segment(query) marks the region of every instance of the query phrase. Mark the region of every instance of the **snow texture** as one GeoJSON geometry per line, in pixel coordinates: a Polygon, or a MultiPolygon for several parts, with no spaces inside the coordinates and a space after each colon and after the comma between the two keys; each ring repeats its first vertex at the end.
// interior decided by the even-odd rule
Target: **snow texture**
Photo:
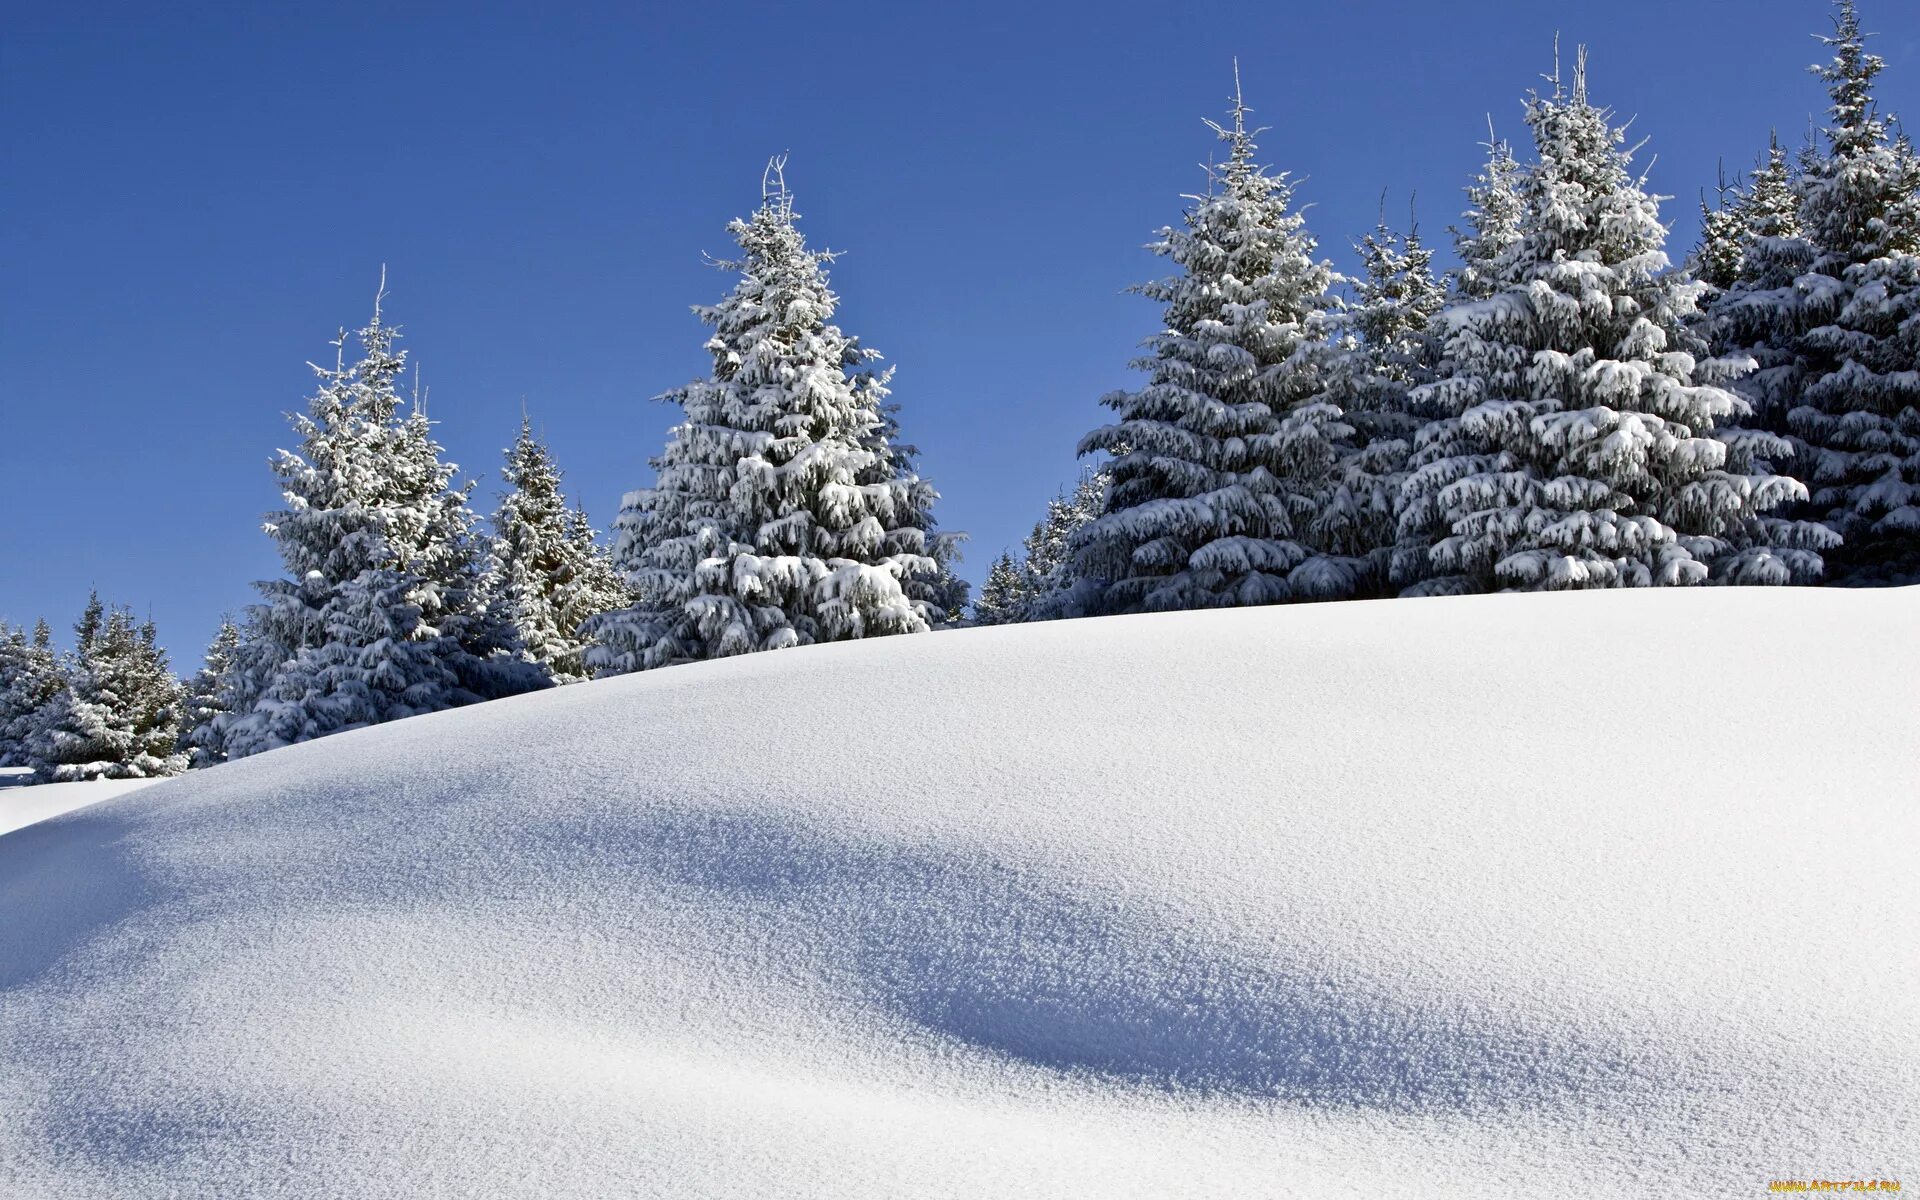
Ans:
{"type": "Polygon", "coordinates": [[[41,1197],[406,1195],[1400,1197],[1750,1195],[1786,1174],[1913,1179],[1920,1145],[1920,795],[1920,590],[1677,589],[1469,597],[1116,617],[852,642],[653,671],[372,727],[200,771],[0,838],[0,1195],[41,1197]],[[863,711],[888,712],[886,737],[844,736],[863,711]]]}

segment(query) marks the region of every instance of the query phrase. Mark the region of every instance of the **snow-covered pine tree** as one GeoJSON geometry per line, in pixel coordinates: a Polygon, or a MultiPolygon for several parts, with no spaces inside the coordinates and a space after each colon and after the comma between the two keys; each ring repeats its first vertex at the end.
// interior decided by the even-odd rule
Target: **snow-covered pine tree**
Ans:
{"type": "Polygon", "coordinates": [[[1310,543],[1309,526],[1348,429],[1335,406],[1319,402],[1319,357],[1338,280],[1291,204],[1293,187],[1286,175],[1269,175],[1256,160],[1255,136],[1237,86],[1228,126],[1207,122],[1229,147],[1225,165],[1209,168],[1210,195],[1193,197],[1180,228],[1165,228],[1151,250],[1172,260],[1177,272],[1134,290],[1163,304],[1162,331],[1147,341],[1150,353],[1134,364],[1149,375],[1146,387],[1103,397],[1117,419],[1082,438],[1080,454],[1110,454],[1111,481],[1104,513],[1080,529],[1073,542],[1077,611],[1097,613],[1264,604],[1326,596],[1343,573],[1310,543]]]}
{"type": "Polygon", "coordinates": [[[51,644],[51,631],[44,620],[37,620],[31,635],[19,628],[0,624],[0,766],[17,767],[27,766],[27,744],[49,702],[65,688],[67,680],[63,666],[51,644]]]}
{"type": "Polygon", "coordinates": [[[265,601],[251,609],[230,677],[231,710],[213,720],[228,755],[235,758],[332,733],[548,686],[545,668],[520,658],[511,625],[499,614],[487,587],[483,546],[466,499],[471,486],[451,487],[455,466],[442,462],[419,396],[404,417],[398,384],[405,362],[376,300],[374,318],[357,336],[364,353],[355,365],[345,366],[343,331],[334,368],[313,367],[321,383],[306,412],[291,419],[301,441],[300,453],[282,451],[275,463],[288,507],[267,518],[289,577],[256,584],[265,601]]]}
{"type": "Polygon", "coordinates": [[[202,667],[184,684],[182,729],[179,749],[187,755],[190,768],[205,768],[225,761],[228,755],[214,718],[232,709],[228,692],[235,660],[241,641],[241,631],[231,617],[223,615],[220,626],[204,657],[202,667]]]}
{"type": "MultiPolygon", "coordinates": [[[[1740,228],[1731,236],[1739,248],[1734,276],[1706,303],[1704,326],[1717,354],[1728,359],[1752,359],[1755,368],[1732,382],[1733,389],[1747,399],[1754,412],[1743,424],[1778,435],[1786,431],[1786,413],[1796,405],[1805,367],[1795,346],[1802,332],[1795,280],[1811,266],[1813,249],[1800,234],[1797,185],[1787,155],[1776,133],[1735,209],[1740,228]]],[[[1783,466],[1790,462],[1790,448],[1778,452],[1783,466]]]]}
{"type": "Polygon", "coordinates": [[[1831,102],[1826,154],[1814,159],[1800,183],[1799,223],[1814,259],[1794,286],[1800,312],[1786,317],[1801,364],[1796,403],[1786,414],[1786,427],[1795,443],[1796,465],[1813,491],[1808,511],[1846,540],[1829,554],[1832,583],[1861,584],[1920,581],[1920,160],[1906,135],[1894,136],[1893,121],[1877,112],[1872,85],[1885,62],[1867,51],[1854,0],[1838,0],[1831,62],[1815,70],[1828,85],[1831,102]]]}
{"type": "Polygon", "coordinates": [[[1519,238],[1522,201],[1518,191],[1524,173],[1508,142],[1495,136],[1489,116],[1486,162],[1467,192],[1469,207],[1463,215],[1465,227],[1452,227],[1459,266],[1450,276],[1455,294],[1470,299],[1485,299],[1500,287],[1497,263],[1519,238]]]}
{"type": "Polygon", "coordinates": [[[1005,551],[992,563],[981,590],[973,605],[974,624],[983,626],[1021,623],[1030,600],[1029,582],[1021,564],[1017,562],[1011,552],[1005,551]]]}
{"type": "Polygon", "coordinates": [[[1103,512],[1109,479],[1106,469],[1084,470],[1071,493],[1063,491],[1049,501],[1045,513],[1024,539],[1019,559],[1005,552],[991,567],[979,601],[974,605],[975,623],[985,625],[1028,622],[1076,615],[1071,601],[1076,581],[1071,547],[1075,533],[1103,512]]]}
{"type": "MultiPolygon", "coordinates": [[[[1727,181],[1723,163],[1719,175],[1714,203],[1709,204],[1703,192],[1700,204],[1701,218],[1700,241],[1687,265],[1692,274],[1711,289],[1710,297],[1716,296],[1732,286],[1739,278],[1748,243],[1747,224],[1745,209],[1746,196],[1738,186],[1727,181]]],[[[1703,302],[1703,308],[1710,305],[1711,299],[1703,302]]]]}
{"type": "Polygon", "coordinates": [[[1425,546],[1399,547],[1398,507],[1413,441],[1423,421],[1412,412],[1408,392],[1434,378],[1440,351],[1431,321],[1446,303],[1446,290],[1432,271],[1433,252],[1422,243],[1415,222],[1404,236],[1388,226],[1383,212],[1379,224],[1357,244],[1364,272],[1352,282],[1354,302],[1335,322],[1337,333],[1326,355],[1324,400],[1337,406],[1353,431],[1312,525],[1315,544],[1347,558],[1357,583],[1349,594],[1364,597],[1390,596],[1426,575],[1425,546]]]}
{"type": "Polygon", "coordinates": [[[515,625],[522,647],[531,658],[547,665],[557,683],[572,683],[589,677],[583,656],[590,642],[579,631],[588,618],[631,605],[634,599],[613,569],[605,552],[595,543],[593,530],[583,511],[569,507],[560,486],[562,476],[549,448],[535,434],[525,416],[516,442],[507,451],[502,477],[508,488],[494,516],[496,575],[501,602],[515,625]]]}
{"type": "Polygon", "coordinates": [[[1111,480],[1110,468],[1104,465],[1082,471],[1071,492],[1062,492],[1050,500],[1045,513],[1024,542],[1023,570],[1029,581],[1029,603],[1023,620],[1045,620],[1073,614],[1068,599],[1078,580],[1073,552],[1075,535],[1105,511],[1111,480]]]}
{"type": "Polygon", "coordinates": [[[66,686],[44,706],[26,748],[26,759],[42,782],[64,782],[105,778],[147,778],[177,775],[186,769],[187,757],[178,750],[181,704],[179,682],[173,677],[150,621],[137,626],[128,612],[118,608],[105,612],[95,593],[76,628],[76,647],[66,686]]]}
{"type": "Polygon", "coordinates": [[[829,253],[807,249],[784,180],[784,160],[775,158],[763,178],[763,202],[751,217],[729,225],[742,257],[720,265],[741,277],[721,304],[694,310],[715,330],[706,347],[713,359],[712,374],[664,396],[686,412],[657,460],[655,487],[629,494],[618,519],[614,562],[640,596],[639,604],[590,621],[589,665],[606,674],[813,643],[928,630],[942,616],[932,596],[958,536],[928,532],[935,492],[892,441],[886,372],[871,367],[878,355],[831,323],[838,301],[828,284],[829,253]]]}
{"type": "MultiPolygon", "coordinates": [[[[1698,363],[1699,382],[1724,384],[1747,401],[1750,412],[1725,420],[1713,436],[1729,445],[1732,458],[1761,470],[1785,470],[1794,466],[1794,448],[1781,434],[1800,386],[1805,362],[1794,349],[1800,312],[1795,281],[1811,262],[1812,250],[1799,234],[1797,196],[1787,157],[1776,136],[1735,203],[1715,210],[1728,216],[1733,227],[1715,226],[1718,247],[1704,242],[1695,259],[1713,272],[1705,305],[1692,323],[1716,354],[1698,363]]],[[[1717,583],[1817,582],[1825,568],[1823,554],[1839,545],[1839,537],[1820,524],[1769,514],[1754,514],[1726,535],[1734,552],[1723,559],[1712,576],[1717,583]]]]}
{"type": "MultiPolygon", "coordinates": [[[[1527,111],[1539,157],[1520,181],[1520,237],[1491,263],[1494,294],[1453,304],[1437,318],[1447,351],[1443,377],[1413,390],[1412,399],[1435,416],[1420,432],[1403,500],[1402,533],[1429,541],[1435,576],[1409,590],[1414,594],[1510,588],[1522,590],[1702,583],[1713,564],[1754,550],[1737,542],[1752,518],[1806,493],[1796,481],[1758,471],[1743,447],[1715,439],[1716,425],[1747,411],[1739,396],[1695,377],[1705,346],[1688,327],[1701,285],[1669,271],[1657,201],[1629,171],[1623,133],[1588,98],[1584,48],[1569,92],[1557,83],[1551,97],[1532,96],[1527,111]]],[[[1761,574],[1736,563],[1747,582],[1761,574]]]]}

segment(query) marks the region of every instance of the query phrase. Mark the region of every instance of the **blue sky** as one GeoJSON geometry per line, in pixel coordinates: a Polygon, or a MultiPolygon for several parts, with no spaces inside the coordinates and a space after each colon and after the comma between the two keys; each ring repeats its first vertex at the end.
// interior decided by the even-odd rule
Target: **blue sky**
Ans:
{"type": "MultiPolygon", "coordinates": [[[[1807,68],[1829,19],[1823,0],[1481,0],[1471,5],[1385,0],[1235,6],[976,2],[972,4],[438,6],[418,5],[12,5],[0,63],[0,618],[69,625],[90,587],[155,617],[180,669],[192,667],[221,610],[239,610],[279,564],[258,519],[279,500],[266,460],[290,440],[283,413],[302,406],[334,330],[366,318],[382,263],[390,272],[389,310],[426,375],[440,437],[491,510],[500,456],[526,403],[597,523],[605,526],[623,491],[644,484],[674,410],[648,399],[704,371],[703,330],[687,310],[730,286],[701,256],[730,250],[723,225],[755,204],[764,158],[783,150],[810,240],[839,250],[840,323],[893,362],[905,429],[943,496],[941,523],[973,534],[964,572],[976,581],[1076,470],[1073,444],[1105,414],[1097,397],[1132,380],[1126,365],[1158,314],[1123,289],[1161,269],[1142,246],[1196,188],[1237,54],[1268,162],[1295,174],[1324,252],[1345,267],[1385,188],[1396,221],[1415,191],[1426,235],[1443,243],[1492,115],[1501,134],[1522,139],[1521,100],[1552,65],[1552,36],[1592,45],[1592,93],[1637,122],[1680,254],[1693,242],[1696,198],[1721,159],[1742,168],[1776,125],[1796,143],[1825,98],[1807,68]]],[[[1910,0],[1861,0],[1889,68],[1879,95],[1891,111],[1920,112],[1920,8],[1910,0]]]]}

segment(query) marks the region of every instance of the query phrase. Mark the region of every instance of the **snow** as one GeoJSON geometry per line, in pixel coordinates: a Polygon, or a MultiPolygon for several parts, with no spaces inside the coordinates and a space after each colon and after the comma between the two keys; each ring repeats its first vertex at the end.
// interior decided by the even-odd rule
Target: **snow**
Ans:
{"type": "Polygon", "coordinates": [[[1308,1196],[1747,1195],[1776,1178],[1913,1178],[1920,1139],[1920,786],[1920,589],[1699,589],[1389,601],[1068,621],[809,647],[582,684],[350,733],[193,773],[0,839],[0,1195],[1308,1196]]]}
{"type": "Polygon", "coordinates": [[[0,769],[0,835],[112,798],[128,791],[154,784],[154,779],[108,779],[26,786],[15,784],[14,769],[0,769]]]}

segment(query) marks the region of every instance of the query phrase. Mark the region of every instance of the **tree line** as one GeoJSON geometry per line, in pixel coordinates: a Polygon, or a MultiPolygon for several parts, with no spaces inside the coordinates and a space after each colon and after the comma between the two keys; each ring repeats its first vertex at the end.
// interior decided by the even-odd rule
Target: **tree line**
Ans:
{"type": "Polygon", "coordinates": [[[502,473],[509,489],[486,529],[431,433],[423,395],[403,396],[405,357],[381,312],[339,348],[275,464],[286,506],[265,520],[286,568],[239,623],[227,622],[192,681],[174,681],[150,625],[91,600],[71,656],[54,653],[47,629],[0,628],[0,758],[52,779],[167,774],[384,721],[600,676],[811,643],[1059,617],[1342,599],[1603,587],[1717,584],[1888,584],[1920,581],[1920,157],[1871,93],[1884,62],[1868,52],[1853,0],[1837,0],[1824,135],[1790,156],[1775,138],[1743,186],[1723,186],[1685,263],[1670,263],[1659,206],[1610,112],[1590,99],[1585,51],[1525,103],[1530,155],[1491,134],[1454,243],[1460,266],[1442,276],[1418,230],[1380,224],[1357,243],[1363,273],[1346,279],[1319,255],[1288,176],[1263,166],[1237,85],[1207,188],[1153,247],[1174,269],[1136,290],[1162,307],[1161,325],[1137,363],[1147,382],[1102,398],[1115,415],[1079,443],[1093,465],[1047,508],[1021,550],[996,559],[975,603],[953,569],[962,535],[940,529],[877,354],[836,326],[829,255],[806,246],[779,158],[767,166],[759,209],[728,227],[739,249],[728,295],[695,311],[711,329],[709,374],[660,398],[680,408],[649,487],[626,495],[605,552],[583,512],[565,502],[558,466],[525,420],[502,473]]]}

